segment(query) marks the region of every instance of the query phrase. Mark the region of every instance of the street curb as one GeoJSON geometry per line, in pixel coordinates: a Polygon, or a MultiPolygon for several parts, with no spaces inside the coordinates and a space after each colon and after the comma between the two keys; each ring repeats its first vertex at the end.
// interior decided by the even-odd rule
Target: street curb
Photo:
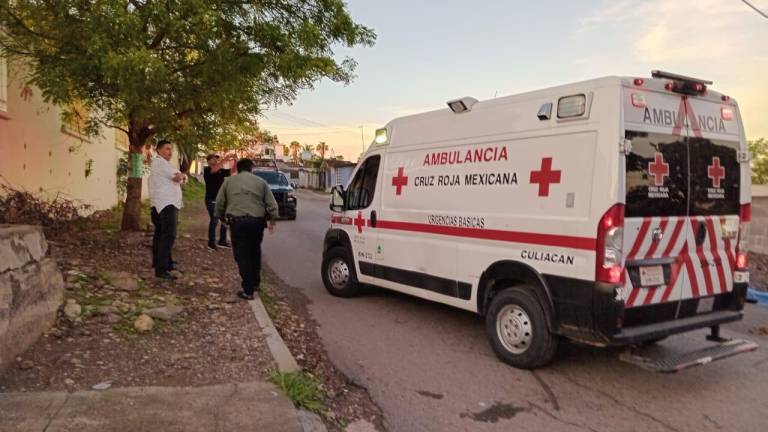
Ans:
{"type": "MultiPolygon", "coordinates": [[[[277,365],[279,371],[283,373],[297,372],[301,371],[301,369],[274,325],[265,308],[260,298],[256,295],[254,300],[249,302],[254,315],[261,329],[267,343],[269,349],[277,365]]],[[[328,432],[320,417],[316,414],[307,411],[303,409],[299,409],[295,412],[304,432],[328,432]]]]}
{"type": "Polygon", "coordinates": [[[257,295],[254,300],[249,302],[252,310],[265,337],[268,346],[277,365],[279,371],[284,373],[297,372],[301,370],[292,354],[290,352],[285,343],[279,334],[264,307],[260,298],[257,295]]]}

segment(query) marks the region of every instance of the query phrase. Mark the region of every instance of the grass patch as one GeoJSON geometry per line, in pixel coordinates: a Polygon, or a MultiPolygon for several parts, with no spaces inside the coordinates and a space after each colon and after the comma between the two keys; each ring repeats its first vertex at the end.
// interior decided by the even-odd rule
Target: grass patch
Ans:
{"type": "MultiPolygon", "coordinates": [[[[121,228],[124,206],[125,203],[121,202],[107,211],[99,212],[88,218],[86,218],[84,222],[80,224],[80,228],[84,230],[88,229],[92,229],[112,231],[119,231],[121,228]]],[[[142,229],[151,224],[150,215],[150,204],[148,199],[140,202],[139,215],[139,225],[142,229]]]]}
{"type": "Polygon", "coordinates": [[[278,315],[279,310],[275,298],[265,289],[259,290],[259,296],[271,320],[275,320],[278,315]]]}
{"type": "Polygon", "coordinates": [[[203,202],[205,197],[205,184],[192,177],[190,177],[188,182],[182,186],[182,190],[183,200],[185,203],[194,201],[198,201],[203,202]]]}
{"type": "Polygon", "coordinates": [[[298,407],[317,413],[323,409],[321,385],[318,379],[314,376],[305,372],[299,372],[283,373],[276,370],[270,371],[269,380],[280,388],[293,402],[298,407]]]}

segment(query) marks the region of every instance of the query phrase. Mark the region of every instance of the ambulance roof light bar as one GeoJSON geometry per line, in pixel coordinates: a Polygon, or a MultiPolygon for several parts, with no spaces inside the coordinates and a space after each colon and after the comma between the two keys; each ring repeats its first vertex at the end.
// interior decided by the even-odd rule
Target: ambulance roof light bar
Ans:
{"type": "Polygon", "coordinates": [[[473,105],[479,101],[472,97],[464,97],[462,98],[448,101],[447,104],[452,111],[457,114],[471,111],[473,105]]]}
{"type": "Polygon", "coordinates": [[[714,83],[711,81],[705,80],[672,73],[658,70],[652,70],[651,74],[653,78],[663,78],[692,83],[697,83],[705,85],[711,85],[714,83]]]}

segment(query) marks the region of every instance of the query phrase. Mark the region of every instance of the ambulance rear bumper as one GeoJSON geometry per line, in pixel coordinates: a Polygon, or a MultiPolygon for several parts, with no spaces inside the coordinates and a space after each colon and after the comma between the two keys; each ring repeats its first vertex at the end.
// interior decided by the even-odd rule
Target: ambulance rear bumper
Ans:
{"type": "Polygon", "coordinates": [[[611,344],[616,345],[621,345],[639,343],[646,340],[650,340],[697,329],[704,328],[736,321],[743,319],[743,311],[725,310],[711,312],[713,313],[704,314],[668,321],[625,328],[610,337],[611,344]]]}

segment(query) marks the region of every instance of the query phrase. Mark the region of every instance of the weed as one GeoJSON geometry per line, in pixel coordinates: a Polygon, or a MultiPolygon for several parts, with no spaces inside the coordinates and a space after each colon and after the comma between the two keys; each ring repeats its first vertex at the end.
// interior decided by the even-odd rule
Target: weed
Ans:
{"type": "Polygon", "coordinates": [[[320,381],[315,376],[303,371],[287,373],[283,373],[276,370],[271,370],[269,376],[269,380],[276,385],[294,402],[295,406],[302,408],[315,413],[320,412],[323,408],[322,398],[323,398],[320,381]]]}
{"type": "Polygon", "coordinates": [[[277,302],[270,292],[265,289],[261,289],[259,292],[259,296],[270,318],[274,320],[277,318],[279,310],[278,309],[277,302]]]}

